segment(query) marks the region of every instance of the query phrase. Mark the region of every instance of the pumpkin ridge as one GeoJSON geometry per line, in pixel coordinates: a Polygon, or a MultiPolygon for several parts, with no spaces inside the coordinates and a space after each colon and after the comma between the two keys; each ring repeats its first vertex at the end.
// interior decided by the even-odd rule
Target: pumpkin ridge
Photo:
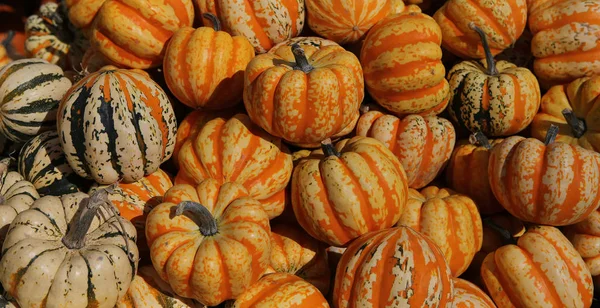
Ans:
{"type": "MultiPolygon", "coordinates": [[[[105,145],[108,152],[111,153],[111,157],[118,157],[118,151],[116,143],[119,133],[114,126],[115,121],[114,114],[114,110],[112,105],[113,99],[109,97],[110,101],[107,101],[105,96],[99,96],[96,111],[101,115],[100,120],[101,124],[104,128],[104,132],[106,135],[106,141],[105,145]]],[[[116,159],[111,159],[110,163],[112,167],[118,174],[122,174],[122,166],[118,163],[116,159]]],[[[101,144],[101,140],[97,134],[93,140],[101,144]]],[[[109,76],[104,76],[105,80],[108,80],[109,76]]],[[[82,130],[80,126],[76,129],[82,130]]],[[[142,157],[143,157],[145,153],[141,153],[142,157]]],[[[78,139],[82,141],[86,139],[78,139]]],[[[101,166],[93,166],[97,168],[101,166]]]]}
{"type": "MultiPolygon", "coordinates": [[[[340,156],[337,160],[339,161],[339,165],[350,180],[354,189],[357,189],[360,193],[356,195],[359,196],[359,209],[361,212],[361,216],[365,218],[365,223],[368,230],[372,230],[372,229],[376,224],[374,220],[372,215],[369,215],[368,208],[370,204],[369,198],[370,194],[365,190],[360,181],[358,177],[346,164],[351,163],[350,159],[347,154],[343,156],[340,156]]],[[[376,172],[377,168],[369,168],[368,170],[373,173],[377,176],[377,181],[381,183],[379,175],[376,172]]],[[[357,153],[359,157],[363,158],[363,161],[367,162],[367,160],[361,153],[357,153]]],[[[359,226],[358,221],[354,222],[359,226]]],[[[373,163],[372,161],[369,162],[373,163]]]]}
{"type": "MultiPolygon", "coordinates": [[[[504,31],[507,28],[506,25],[501,25],[496,18],[492,18],[486,13],[494,13],[489,9],[484,7],[478,4],[478,2],[474,0],[464,0],[470,4],[475,10],[481,13],[475,15],[482,18],[487,22],[483,22],[489,26],[497,33],[507,42],[512,42],[509,34],[504,31]]],[[[460,19],[460,17],[456,19],[460,19]]]]}
{"type": "MultiPolygon", "coordinates": [[[[218,242],[212,242],[218,255],[217,261],[219,259],[220,270],[220,274],[224,276],[219,285],[219,289],[222,294],[227,294],[226,298],[229,298],[233,295],[228,291],[232,289],[231,288],[229,268],[224,260],[225,260],[222,250],[218,242]]],[[[253,258],[252,263],[254,262],[256,258],[253,258]]],[[[195,272],[197,271],[192,271],[192,276],[195,272]]],[[[238,241],[230,238],[231,240],[238,241]]],[[[247,249],[246,245],[243,246],[247,249]]],[[[222,234],[219,236],[223,236],[222,234]]],[[[253,273],[255,275],[257,275],[253,273]]]]}
{"type": "MultiPolygon", "coordinates": [[[[372,297],[373,305],[372,307],[382,307],[381,302],[385,302],[385,307],[391,307],[390,298],[384,298],[385,293],[386,294],[390,295],[395,283],[394,275],[381,275],[380,278],[382,279],[374,279],[372,286],[372,292],[378,295],[372,297]],[[379,290],[379,292],[375,292],[375,290],[379,290]]],[[[395,255],[387,253],[388,252],[396,249],[395,245],[388,245],[381,251],[381,255],[384,256],[395,255]]],[[[391,262],[387,260],[383,259],[378,263],[389,266],[391,262]]],[[[392,268],[388,271],[381,271],[384,272],[393,273],[392,268]]],[[[397,265],[397,260],[395,260],[397,265]]],[[[393,300],[393,296],[391,299],[393,300]]]]}
{"type": "MultiPolygon", "coordinates": [[[[122,46],[118,45],[109,35],[114,35],[114,33],[108,29],[100,28],[99,27],[98,31],[94,31],[94,40],[92,43],[96,46],[102,46],[94,41],[104,42],[103,45],[112,47],[121,58],[128,62],[135,63],[140,62],[144,64],[150,64],[154,61],[152,59],[139,56],[134,56],[132,51],[130,50],[129,45],[125,44],[122,46]],[[103,32],[109,32],[106,34],[103,32]]],[[[111,61],[115,61],[115,58],[100,51],[102,55],[111,61]]]]}
{"type": "MultiPolygon", "coordinates": [[[[501,289],[500,291],[504,291],[504,293],[512,305],[517,306],[515,303],[519,304],[519,306],[524,307],[523,303],[521,302],[520,297],[516,296],[516,292],[514,290],[515,284],[510,283],[503,271],[499,270],[497,263],[497,255],[498,255],[497,251],[507,246],[502,246],[496,251],[489,253],[488,257],[491,253],[493,260],[492,262],[495,270],[494,275],[499,280],[501,289]],[[508,287],[508,290],[504,289],[508,287]]],[[[512,249],[520,249],[517,247],[508,246],[512,249]]],[[[483,270],[483,265],[482,268],[483,270]]],[[[487,284],[486,287],[487,289],[487,284]]]]}
{"type": "MultiPolygon", "coordinates": [[[[16,270],[16,275],[19,279],[14,279],[15,284],[12,284],[9,286],[12,294],[19,294],[17,293],[17,289],[19,286],[18,282],[19,283],[22,279],[22,278],[37,259],[44,254],[48,252],[51,252],[63,249],[63,247],[59,247],[55,248],[47,249],[37,254],[33,257],[31,259],[25,267],[21,268],[17,271],[16,270]]],[[[9,249],[16,246],[17,245],[13,246],[12,246],[6,250],[3,254],[4,255],[8,249],[9,249]]]]}
{"type": "MultiPolygon", "coordinates": [[[[65,109],[61,121],[70,120],[71,124],[69,130],[74,140],[85,140],[85,130],[78,127],[85,127],[82,115],[77,114],[77,110],[85,110],[87,103],[87,97],[91,97],[92,89],[86,85],[82,85],[81,87],[73,87],[74,92],[62,101],[61,105],[73,96],[77,96],[70,109],[70,110],[65,109]],[[70,115],[70,119],[65,119],[67,111],[70,115]]],[[[82,169],[84,174],[90,174],[90,168],[88,164],[84,163],[86,160],[85,153],[87,149],[87,145],[83,142],[73,142],[73,151],[67,153],[68,149],[65,147],[65,154],[71,155],[75,156],[74,162],[76,163],[76,168],[82,169]]],[[[63,132],[60,133],[61,145],[64,144],[65,137],[63,132]]],[[[99,79],[97,75],[89,79],[96,81],[99,79]]],[[[67,155],[67,161],[71,164],[67,155]]],[[[68,220],[65,215],[65,221],[69,221],[68,220]]]]}
{"type": "Polygon", "coordinates": [[[78,251],[79,256],[81,257],[86,265],[88,271],[87,276],[87,290],[88,306],[94,307],[98,307],[100,305],[99,304],[96,298],[94,290],[95,286],[92,282],[93,274],[92,269],[87,258],[83,255],[81,251],[78,251]]]}
{"type": "MultiPolygon", "coordinates": [[[[149,31],[153,38],[159,41],[166,41],[171,37],[172,33],[170,30],[164,28],[162,24],[158,21],[153,18],[154,14],[148,16],[144,16],[140,9],[146,7],[152,9],[152,4],[147,3],[147,6],[140,5],[140,8],[135,8],[125,1],[113,1],[113,5],[117,6],[116,10],[121,14],[125,16],[137,26],[140,28],[138,29],[149,31]]],[[[173,1],[169,1],[169,5],[170,3],[173,1]]]]}
{"type": "MultiPolygon", "coordinates": [[[[9,93],[5,94],[3,99],[1,103],[3,105],[10,101],[15,97],[19,95],[22,95],[25,91],[30,90],[43,85],[43,84],[62,79],[64,77],[57,73],[51,73],[47,74],[43,74],[37,75],[30,79],[22,83],[10,91],[9,93]]],[[[27,63],[28,66],[32,63],[27,63]]]]}
{"type": "Polygon", "coordinates": [[[595,61],[599,58],[600,50],[600,45],[595,48],[590,50],[581,51],[583,50],[578,49],[571,51],[566,52],[562,52],[559,54],[554,54],[546,55],[542,58],[536,58],[536,62],[540,64],[551,64],[554,62],[568,63],[573,62],[573,55],[576,55],[577,59],[577,62],[584,61],[595,61]]]}

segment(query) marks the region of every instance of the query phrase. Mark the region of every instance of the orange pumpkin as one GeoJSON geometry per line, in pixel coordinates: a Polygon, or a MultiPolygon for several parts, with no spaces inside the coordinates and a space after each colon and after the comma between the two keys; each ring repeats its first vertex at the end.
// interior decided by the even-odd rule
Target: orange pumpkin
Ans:
{"type": "Polygon", "coordinates": [[[365,136],[374,138],[385,144],[401,162],[407,175],[409,187],[417,189],[424,187],[434,180],[446,164],[450,157],[455,144],[456,136],[454,129],[450,121],[436,116],[429,116],[409,115],[401,119],[392,115],[387,115],[378,111],[368,111],[359,118],[356,129],[357,136],[365,136]]]}
{"type": "Polygon", "coordinates": [[[489,160],[489,177],[490,185],[495,196],[505,209],[514,216],[524,221],[547,225],[560,226],[573,224],[583,220],[593,212],[600,204],[600,168],[594,152],[586,150],[581,147],[553,141],[557,130],[550,130],[544,143],[536,139],[517,136],[509,137],[492,149],[489,160]]]}
{"type": "Polygon", "coordinates": [[[68,13],[68,17],[71,23],[77,28],[84,30],[84,33],[87,34],[90,27],[94,18],[106,0],[64,0],[68,13]]]}
{"type": "Polygon", "coordinates": [[[407,227],[397,227],[368,233],[353,241],[343,255],[337,267],[333,299],[333,306],[341,308],[368,307],[440,307],[451,308],[454,294],[450,270],[441,252],[431,240],[412,229],[407,227]]]}
{"type": "Polygon", "coordinates": [[[369,92],[376,102],[391,112],[397,115],[414,114],[438,114],[444,110],[448,102],[449,85],[445,78],[445,68],[441,61],[442,53],[440,45],[442,41],[441,31],[434,19],[427,15],[420,13],[411,12],[406,14],[395,14],[381,20],[372,27],[365,39],[361,50],[360,61],[363,66],[366,86],[369,92]]]}
{"type": "Polygon", "coordinates": [[[490,297],[483,291],[478,287],[472,283],[466,280],[458,278],[453,278],[454,292],[454,308],[470,308],[474,307],[481,308],[495,308],[496,306],[490,297]]]}
{"type": "Polygon", "coordinates": [[[550,226],[535,226],[529,228],[518,240],[516,245],[512,244],[503,246],[488,255],[485,259],[481,268],[481,275],[488,292],[498,307],[568,307],[579,308],[588,307],[592,304],[593,284],[591,275],[583,260],[568,240],[558,229],[550,226]]]}
{"type": "Polygon", "coordinates": [[[407,201],[407,178],[402,166],[392,152],[376,139],[358,136],[351,139],[340,140],[335,146],[325,140],[321,149],[315,151],[308,157],[300,160],[294,170],[291,182],[291,199],[294,212],[299,223],[310,235],[330,245],[343,246],[359,236],[368,232],[391,227],[398,221],[407,201]]]}
{"type": "Polygon", "coordinates": [[[165,195],[162,203],[154,208],[147,216],[146,235],[153,265],[163,280],[167,281],[177,295],[188,298],[193,298],[206,305],[213,306],[240,295],[259,279],[269,266],[270,248],[270,234],[269,219],[261,204],[249,196],[248,191],[241,185],[231,182],[221,185],[217,180],[209,179],[195,187],[190,185],[174,185],[165,195]]]}
{"type": "Polygon", "coordinates": [[[191,26],[194,18],[194,9],[191,0],[167,0],[159,2],[147,0],[135,0],[131,1],[119,0],[107,0],[100,8],[91,26],[90,40],[93,46],[109,60],[120,66],[132,68],[144,69],[158,66],[162,63],[165,44],[177,29],[191,26]]]}
{"type": "Polygon", "coordinates": [[[260,201],[271,219],[283,213],[285,201],[285,189],[290,179],[292,172],[292,159],[286,148],[282,147],[280,139],[271,136],[252,124],[249,118],[243,114],[238,114],[230,119],[216,118],[206,123],[197,134],[184,142],[180,149],[178,157],[180,169],[175,178],[175,184],[187,184],[196,185],[208,178],[216,179],[219,183],[236,182],[243,185],[249,192],[252,197],[260,201]]]}
{"type": "Polygon", "coordinates": [[[409,189],[409,198],[404,211],[397,225],[409,227],[428,237],[441,249],[454,277],[460,276],[468,267],[474,256],[482,248],[482,221],[474,202],[469,197],[455,193],[447,189],[441,189],[435,186],[429,186],[419,192],[413,189],[409,189]]]}
{"type": "Polygon", "coordinates": [[[267,52],[271,53],[275,53],[282,57],[293,57],[292,49],[282,48],[280,47],[284,46],[292,46],[293,44],[297,44],[301,47],[310,46],[320,49],[322,47],[333,45],[339,45],[335,42],[330,40],[315,36],[296,37],[286,40],[275,45],[267,52]],[[284,54],[288,54],[287,56],[284,54]]]}
{"type": "Polygon", "coordinates": [[[585,220],[571,226],[567,226],[565,229],[565,234],[570,241],[581,256],[589,269],[591,274],[595,279],[597,283],[600,276],[600,211],[596,210],[585,220]]]}
{"type": "Polygon", "coordinates": [[[351,53],[336,45],[319,47],[307,46],[301,47],[298,43],[291,46],[280,47],[289,52],[280,51],[259,55],[252,59],[246,68],[245,85],[243,96],[245,107],[251,119],[270,134],[281,138],[291,143],[305,147],[317,147],[322,140],[347,135],[354,127],[359,115],[359,107],[364,97],[362,68],[357,58],[351,53]]]}

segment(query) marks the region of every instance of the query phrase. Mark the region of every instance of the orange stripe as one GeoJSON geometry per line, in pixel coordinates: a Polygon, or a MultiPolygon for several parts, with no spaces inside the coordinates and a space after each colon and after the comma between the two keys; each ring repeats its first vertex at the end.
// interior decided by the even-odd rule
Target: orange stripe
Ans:
{"type": "Polygon", "coordinates": [[[163,24],[157,20],[153,20],[142,15],[139,9],[134,8],[123,2],[119,1],[113,1],[116,10],[118,10],[121,15],[127,17],[129,21],[139,27],[139,29],[148,31],[155,38],[159,41],[164,43],[174,34],[170,31],[165,29],[163,24]]]}

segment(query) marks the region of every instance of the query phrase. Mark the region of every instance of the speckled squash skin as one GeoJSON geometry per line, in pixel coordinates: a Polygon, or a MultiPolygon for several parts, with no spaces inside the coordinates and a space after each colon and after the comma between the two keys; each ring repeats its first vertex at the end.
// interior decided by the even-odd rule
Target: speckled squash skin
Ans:
{"type": "Polygon", "coordinates": [[[292,47],[283,45],[283,50],[256,56],[251,60],[246,69],[243,98],[245,107],[252,121],[274,136],[280,137],[290,143],[303,147],[318,147],[321,140],[344,136],[352,131],[359,116],[359,108],[364,96],[364,84],[362,67],[355,55],[336,45],[317,48],[312,46],[301,46],[308,61],[313,68],[309,73],[297,68],[298,64],[291,51],[292,47]]]}
{"type": "Polygon", "coordinates": [[[148,214],[146,226],[146,237],[151,253],[152,263],[162,279],[168,282],[177,295],[187,298],[193,298],[206,305],[211,306],[217,305],[226,300],[237,298],[262,276],[268,267],[270,258],[270,234],[269,217],[259,202],[249,196],[248,192],[242,185],[232,182],[221,184],[216,179],[208,179],[200,183],[197,187],[185,184],[173,186],[165,195],[162,203],[156,207],[148,214]],[[194,201],[206,207],[216,221],[218,233],[205,237],[200,231],[197,223],[185,215],[172,217],[174,209],[181,201],[194,201]]]}
{"type": "Polygon", "coordinates": [[[460,0],[449,0],[432,16],[440,26],[443,34],[443,47],[454,54],[465,59],[484,59],[484,51],[478,35],[469,28],[469,23],[473,22],[484,30],[489,36],[491,53],[495,55],[514,44],[524,31],[527,23],[527,5],[526,0],[476,0],[472,1],[460,0]]]}
{"type": "Polygon", "coordinates": [[[397,227],[368,233],[353,241],[343,254],[337,267],[333,299],[333,305],[340,308],[403,307],[453,307],[454,290],[450,270],[440,250],[431,240],[410,228],[406,227],[397,227]]]}
{"type": "Polygon", "coordinates": [[[130,68],[145,69],[159,66],[163,60],[165,44],[178,29],[191,26],[194,19],[194,8],[191,0],[167,0],[158,2],[151,0],[107,0],[100,8],[91,26],[90,40],[92,45],[108,59],[117,65],[130,68]]]}
{"type": "Polygon", "coordinates": [[[25,179],[17,172],[9,170],[8,162],[4,161],[0,161],[0,246],[1,246],[11,223],[18,214],[30,208],[35,200],[39,199],[40,197],[33,184],[25,179]]]}
{"type": "Polygon", "coordinates": [[[79,176],[92,179],[101,184],[112,184],[119,180],[128,183],[134,182],[156,171],[162,163],[170,158],[174,147],[177,125],[172,105],[164,91],[144,71],[121,69],[108,66],[95,73],[90,74],[72,87],[67,93],[59,106],[57,124],[61,144],[68,162],[71,167],[79,176]]]}
{"type": "Polygon", "coordinates": [[[533,37],[531,44],[531,50],[536,59],[534,61],[534,71],[543,86],[549,86],[568,83],[580,77],[591,76],[600,73],[600,63],[597,59],[600,52],[600,45],[598,41],[600,22],[600,0],[547,0],[545,1],[534,1],[528,21],[533,37]]]}
{"type": "Polygon", "coordinates": [[[94,18],[102,6],[107,0],[64,0],[68,13],[68,18],[71,23],[77,28],[84,30],[84,33],[88,32],[94,18]]]}
{"type": "Polygon", "coordinates": [[[435,116],[429,116],[409,115],[401,119],[393,115],[387,115],[378,111],[368,111],[359,118],[355,132],[359,136],[365,136],[374,138],[385,144],[401,162],[406,173],[409,187],[417,189],[423,188],[433,181],[445,166],[451,156],[456,140],[456,135],[451,122],[443,118],[435,116]]]}
{"type": "Polygon", "coordinates": [[[576,223],[583,220],[593,212],[600,205],[600,169],[595,152],[589,151],[577,146],[556,142],[546,145],[537,139],[513,136],[506,139],[500,144],[493,148],[490,155],[488,168],[490,185],[495,196],[502,206],[514,216],[524,221],[540,224],[556,226],[562,226],[576,223]]]}
{"type": "Polygon", "coordinates": [[[496,306],[490,297],[483,291],[478,287],[472,283],[466,280],[458,278],[453,278],[454,290],[454,308],[496,308],[496,306]]]}
{"type": "Polygon", "coordinates": [[[281,48],[283,46],[291,46],[295,43],[300,45],[301,47],[310,46],[319,49],[326,46],[333,45],[339,45],[335,42],[321,37],[315,36],[309,36],[305,37],[294,37],[279,43],[273,46],[267,53],[272,53],[279,54],[279,56],[292,58],[293,56],[291,49],[281,48]]]}
{"type": "Polygon", "coordinates": [[[223,31],[218,31],[209,27],[201,27],[197,29],[190,27],[185,27],[178,30],[171,38],[166,48],[163,66],[166,83],[173,94],[184,104],[193,108],[216,109],[223,109],[231,107],[241,102],[244,84],[244,71],[247,65],[254,56],[254,49],[246,38],[241,36],[232,36],[223,31]]]}
{"type": "Polygon", "coordinates": [[[595,285],[598,286],[598,278],[600,274],[600,211],[597,210],[591,213],[585,220],[573,225],[565,227],[564,232],[567,237],[584,260],[589,270],[595,281],[595,285]]]}
{"type": "Polygon", "coordinates": [[[442,53],[440,45],[442,41],[442,34],[440,28],[432,17],[421,13],[412,12],[404,14],[395,14],[382,19],[372,27],[365,39],[361,50],[360,61],[364,70],[365,81],[368,91],[377,103],[396,115],[417,114],[438,114],[444,110],[448,102],[447,97],[449,89],[445,76],[446,71],[441,61],[442,53]]]}
{"type": "Polygon", "coordinates": [[[389,228],[397,222],[405,207],[408,191],[406,175],[401,164],[391,151],[376,139],[358,136],[353,138],[340,140],[334,147],[341,155],[324,155],[322,149],[316,150],[309,156],[300,160],[294,169],[291,185],[291,199],[293,210],[300,225],[312,236],[328,244],[336,246],[344,246],[352,240],[367,232],[389,228]]]}
{"type": "Polygon", "coordinates": [[[542,98],[541,103],[541,109],[539,113],[534,116],[531,128],[531,136],[543,141],[547,132],[551,124],[558,126],[559,130],[556,141],[580,146],[589,150],[600,152],[600,118],[597,113],[600,107],[600,76],[594,77],[583,77],[575,80],[568,84],[553,86],[548,91],[542,98]],[[562,112],[564,109],[571,110],[579,120],[584,122],[585,128],[582,135],[578,135],[567,122],[562,112]]]}
{"type": "Polygon", "coordinates": [[[257,282],[248,290],[237,298],[231,308],[250,308],[273,307],[301,308],[305,307],[326,308],[330,308],[327,301],[317,288],[299,277],[288,273],[273,273],[265,276],[257,282]]]}
{"type": "Polygon", "coordinates": [[[506,245],[489,254],[485,259],[481,269],[481,274],[489,294],[498,307],[523,307],[527,308],[542,307],[570,307],[577,308],[590,307],[592,303],[593,289],[592,277],[584,262],[572,245],[557,228],[549,226],[535,226],[529,228],[525,234],[518,239],[517,245],[506,245]]]}
{"type": "Polygon", "coordinates": [[[466,195],[457,194],[451,190],[434,186],[428,186],[419,192],[413,189],[409,189],[409,198],[404,211],[397,225],[409,227],[431,239],[441,250],[451,270],[453,277],[458,277],[467,269],[474,256],[482,248],[483,234],[481,217],[474,202],[466,195]]]}
{"type": "Polygon", "coordinates": [[[280,139],[269,135],[254,125],[246,115],[238,114],[228,120],[217,118],[207,122],[197,134],[185,141],[180,150],[178,158],[180,169],[175,178],[175,184],[185,184],[196,185],[208,178],[213,178],[221,183],[230,182],[236,182],[244,186],[249,191],[250,196],[261,202],[270,218],[278,217],[282,212],[285,206],[285,189],[290,179],[292,172],[292,158],[287,149],[281,143],[280,139]]]}

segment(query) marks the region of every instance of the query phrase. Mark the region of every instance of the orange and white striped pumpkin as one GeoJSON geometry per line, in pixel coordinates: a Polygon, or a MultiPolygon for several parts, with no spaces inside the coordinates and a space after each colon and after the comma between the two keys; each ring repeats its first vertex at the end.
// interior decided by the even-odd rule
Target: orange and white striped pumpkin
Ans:
{"type": "Polygon", "coordinates": [[[296,37],[286,40],[275,45],[267,52],[278,54],[282,57],[287,57],[284,55],[288,53],[288,57],[293,57],[293,53],[291,53],[291,49],[281,48],[283,46],[292,46],[293,44],[297,44],[304,48],[306,46],[311,46],[318,49],[322,47],[333,45],[338,45],[336,42],[316,36],[309,36],[305,37],[296,37]]]}
{"type": "Polygon", "coordinates": [[[565,227],[564,232],[567,237],[581,256],[589,269],[591,274],[597,282],[600,276],[600,211],[596,210],[583,221],[573,225],[565,227]]]}
{"type": "Polygon", "coordinates": [[[75,27],[83,30],[84,34],[87,34],[90,26],[94,18],[102,6],[107,0],[65,0],[64,3],[66,6],[69,20],[75,27]]]}
{"type": "Polygon", "coordinates": [[[381,20],[372,27],[365,39],[361,50],[360,61],[363,67],[365,82],[369,92],[376,102],[396,115],[415,114],[437,114],[442,112],[448,104],[449,85],[445,78],[445,68],[441,60],[442,52],[440,45],[442,41],[442,32],[434,19],[426,14],[412,12],[404,14],[395,14],[381,20]]]}
{"type": "Polygon", "coordinates": [[[368,233],[353,241],[343,254],[337,267],[333,299],[333,305],[338,308],[379,307],[433,307],[448,308],[452,307],[454,294],[451,272],[440,250],[431,240],[412,229],[407,227],[397,227],[368,233]]]}
{"type": "Polygon", "coordinates": [[[454,308],[496,308],[496,306],[490,297],[483,291],[478,287],[472,283],[466,280],[458,278],[453,278],[454,290],[454,308]]]}

